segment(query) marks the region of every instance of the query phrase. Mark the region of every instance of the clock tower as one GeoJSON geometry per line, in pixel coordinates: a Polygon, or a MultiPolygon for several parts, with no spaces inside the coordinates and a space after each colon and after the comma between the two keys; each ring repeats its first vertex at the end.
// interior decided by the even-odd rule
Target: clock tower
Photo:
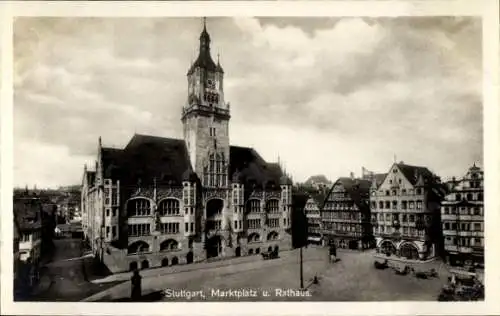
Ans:
{"type": "Polygon", "coordinates": [[[182,110],[182,117],[184,137],[192,167],[201,180],[204,187],[228,187],[229,142],[229,121],[230,117],[229,106],[224,100],[223,79],[224,72],[218,60],[214,62],[210,53],[210,36],[207,31],[205,18],[199,40],[199,54],[196,60],[191,66],[187,74],[188,84],[187,100],[182,110]]]}

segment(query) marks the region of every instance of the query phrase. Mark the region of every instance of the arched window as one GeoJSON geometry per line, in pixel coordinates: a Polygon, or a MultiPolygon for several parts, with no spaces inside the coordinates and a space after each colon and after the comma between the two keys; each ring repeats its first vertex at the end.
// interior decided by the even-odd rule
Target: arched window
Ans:
{"type": "Polygon", "coordinates": [[[227,184],[227,162],[226,164],[224,153],[218,153],[216,154],[212,153],[209,155],[208,166],[204,170],[204,178],[203,176],[205,186],[213,187],[226,186],[227,184]]]}
{"type": "Polygon", "coordinates": [[[275,199],[271,199],[266,202],[266,211],[269,213],[279,213],[279,200],[275,199]]]}
{"type": "Polygon", "coordinates": [[[165,216],[176,215],[180,215],[180,208],[179,201],[176,199],[172,199],[168,198],[166,199],[161,201],[158,208],[160,215],[165,216]]]}
{"type": "Polygon", "coordinates": [[[256,233],[253,233],[249,235],[247,241],[249,242],[247,243],[258,242],[260,241],[260,235],[256,233]]]}
{"type": "Polygon", "coordinates": [[[269,233],[267,237],[267,240],[277,240],[279,235],[278,234],[277,232],[273,231],[269,233]]]}
{"type": "Polygon", "coordinates": [[[143,241],[137,241],[128,246],[127,253],[130,254],[138,254],[140,253],[149,252],[149,244],[143,241]]]}
{"type": "Polygon", "coordinates": [[[172,239],[170,239],[163,241],[160,245],[160,251],[170,251],[177,250],[178,248],[178,243],[177,241],[172,239]]]}
{"type": "Polygon", "coordinates": [[[246,208],[247,213],[259,213],[260,211],[260,200],[255,199],[251,199],[247,201],[246,208]]]}
{"type": "Polygon", "coordinates": [[[151,215],[151,210],[150,201],[146,199],[142,198],[138,198],[138,199],[129,200],[127,204],[128,217],[129,216],[147,216],[151,215]]]}

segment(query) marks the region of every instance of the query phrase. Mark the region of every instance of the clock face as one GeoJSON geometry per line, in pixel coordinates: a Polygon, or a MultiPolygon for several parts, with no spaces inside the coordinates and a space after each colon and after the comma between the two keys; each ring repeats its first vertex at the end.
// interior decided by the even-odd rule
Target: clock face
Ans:
{"type": "Polygon", "coordinates": [[[208,79],[207,82],[207,87],[211,89],[215,89],[215,81],[212,79],[208,79]]]}

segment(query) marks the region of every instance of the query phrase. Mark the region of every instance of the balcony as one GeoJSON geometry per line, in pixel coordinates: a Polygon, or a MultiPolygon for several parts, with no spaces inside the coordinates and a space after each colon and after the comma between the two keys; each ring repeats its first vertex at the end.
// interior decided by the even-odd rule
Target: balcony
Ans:
{"type": "Polygon", "coordinates": [[[455,214],[443,214],[441,217],[442,220],[447,220],[456,221],[457,219],[457,215],[455,214]]]}
{"type": "Polygon", "coordinates": [[[482,246],[473,246],[471,247],[472,249],[472,253],[477,254],[484,254],[484,247],[482,246]]]}
{"type": "Polygon", "coordinates": [[[443,230],[443,235],[448,236],[455,236],[457,235],[457,231],[455,230],[443,230]]]}
{"type": "Polygon", "coordinates": [[[472,249],[471,247],[461,246],[459,248],[458,246],[458,251],[461,253],[472,253],[472,249]]]}
{"type": "Polygon", "coordinates": [[[446,251],[456,252],[458,251],[458,247],[455,245],[446,245],[446,243],[444,247],[446,251]]]}

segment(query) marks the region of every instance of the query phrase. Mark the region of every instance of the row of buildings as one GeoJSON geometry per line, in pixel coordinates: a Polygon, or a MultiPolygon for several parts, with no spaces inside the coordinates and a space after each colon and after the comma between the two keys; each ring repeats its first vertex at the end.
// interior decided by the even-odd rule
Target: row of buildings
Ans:
{"type": "Polygon", "coordinates": [[[13,200],[13,227],[14,291],[15,299],[23,299],[27,297],[39,280],[40,274],[40,263],[45,257],[49,256],[53,248],[52,238],[55,225],[55,217],[56,209],[49,203],[47,199],[27,190],[23,191],[15,192],[13,200]]]}
{"type": "MultiPolygon", "coordinates": [[[[256,254],[266,251],[292,248],[292,181],[278,163],[267,162],[252,148],[231,145],[229,131],[231,105],[225,100],[224,71],[219,61],[213,62],[210,51],[211,40],[204,24],[199,40],[199,55],[187,70],[187,95],[181,110],[183,138],[179,139],[135,134],[124,148],[104,147],[99,136],[95,165],[84,167],[81,194],[81,211],[84,236],[97,258],[112,272],[213,260],[222,258],[256,254]]],[[[316,243],[335,242],[339,247],[362,248],[377,247],[380,251],[422,259],[436,255],[441,231],[440,208],[447,191],[434,175],[425,168],[408,166],[402,163],[393,165],[387,174],[382,175],[366,172],[361,179],[341,178],[332,185],[322,177],[316,177],[309,182],[320,194],[312,196],[306,205],[311,241],[316,243]]],[[[453,225],[451,218],[463,218],[456,213],[465,201],[452,200],[443,204],[443,211],[448,209],[445,232],[457,236],[446,240],[449,245],[455,245],[458,252],[465,248],[459,229],[475,227],[456,220],[453,225]]]]}
{"type": "Polygon", "coordinates": [[[378,253],[418,260],[425,260],[444,254],[448,262],[462,264],[468,261],[482,262],[484,257],[484,218],[483,171],[475,165],[469,168],[462,178],[442,183],[440,179],[426,168],[408,165],[402,162],[393,164],[387,173],[377,174],[363,170],[361,178],[352,176],[339,178],[325,195],[324,191],[310,195],[305,208],[308,224],[309,242],[327,245],[332,243],[341,248],[360,249],[376,248],[378,253]]]}

